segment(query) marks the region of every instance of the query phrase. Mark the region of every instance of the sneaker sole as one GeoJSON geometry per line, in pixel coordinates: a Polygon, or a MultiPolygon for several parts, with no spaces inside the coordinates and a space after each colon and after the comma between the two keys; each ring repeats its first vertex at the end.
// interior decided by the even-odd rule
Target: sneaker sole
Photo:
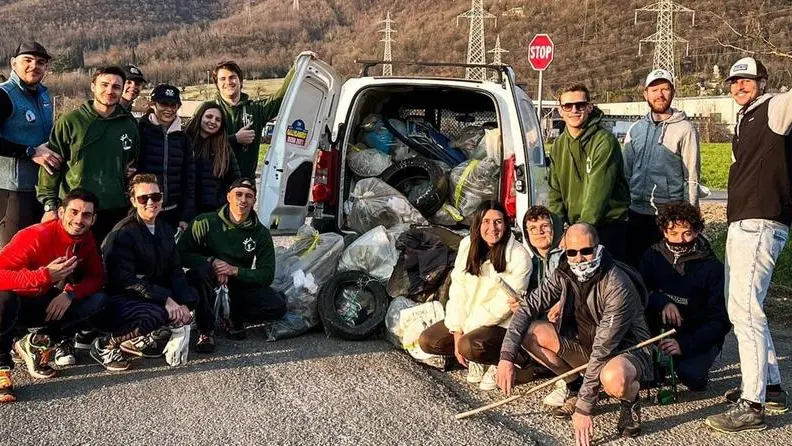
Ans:
{"type": "Polygon", "coordinates": [[[101,359],[96,357],[93,350],[91,350],[90,355],[93,359],[105,368],[106,370],[111,371],[124,371],[128,370],[130,366],[128,363],[126,367],[115,367],[104,364],[104,363],[101,359]]]}
{"type": "Polygon", "coordinates": [[[765,424],[758,426],[736,430],[729,430],[717,427],[710,424],[709,420],[705,420],[705,424],[712,429],[719,432],[729,434],[739,433],[744,432],[748,432],[761,431],[767,429],[767,425],[765,424]]]}
{"type": "Polygon", "coordinates": [[[56,359],[54,362],[55,365],[60,367],[64,367],[71,366],[76,364],[76,358],[73,357],[66,361],[56,359]]]}
{"type": "Polygon", "coordinates": [[[23,361],[30,376],[37,379],[50,379],[56,376],[56,374],[53,370],[53,374],[46,375],[36,372],[32,362],[28,360],[28,355],[23,351],[22,351],[18,340],[14,345],[14,349],[17,354],[23,361]]]}

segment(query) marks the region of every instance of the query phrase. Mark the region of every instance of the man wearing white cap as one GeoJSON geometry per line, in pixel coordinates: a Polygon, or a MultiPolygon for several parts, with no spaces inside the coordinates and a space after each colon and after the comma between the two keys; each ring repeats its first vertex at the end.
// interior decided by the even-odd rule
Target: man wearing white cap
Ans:
{"type": "Polygon", "coordinates": [[[764,414],[787,412],[787,393],[781,389],[779,368],[763,306],[777,258],[785,244],[792,216],[792,91],[775,96],[765,93],[768,74],[762,63],[748,56],[737,61],[731,68],[727,79],[732,97],[741,106],[733,140],[728,190],[727,220],[729,224],[725,257],[727,310],[738,341],[742,387],[725,393],[725,398],[733,404],[725,413],[708,417],[705,424],[721,432],[736,432],[766,429],[764,414]]]}
{"type": "Polygon", "coordinates": [[[654,69],[647,75],[643,94],[651,110],[643,119],[632,125],[627,134],[623,151],[626,178],[630,187],[631,201],[629,209],[628,260],[633,266],[637,266],[644,251],[653,244],[663,239],[662,233],[655,223],[655,217],[663,206],[672,202],[686,201],[698,207],[698,184],[700,172],[700,150],[698,133],[683,111],[671,107],[675,92],[673,75],[665,69],[654,69]]]}

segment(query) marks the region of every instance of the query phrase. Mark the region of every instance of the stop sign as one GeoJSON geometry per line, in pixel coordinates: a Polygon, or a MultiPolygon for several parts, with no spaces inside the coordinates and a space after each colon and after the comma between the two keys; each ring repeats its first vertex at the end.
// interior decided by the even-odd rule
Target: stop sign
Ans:
{"type": "Polygon", "coordinates": [[[542,71],[546,69],[552,61],[554,56],[554,45],[548,34],[536,34],[530,42],[528,51],[529,57],[529,61],[534,70],[538,71],[542,71]]]}

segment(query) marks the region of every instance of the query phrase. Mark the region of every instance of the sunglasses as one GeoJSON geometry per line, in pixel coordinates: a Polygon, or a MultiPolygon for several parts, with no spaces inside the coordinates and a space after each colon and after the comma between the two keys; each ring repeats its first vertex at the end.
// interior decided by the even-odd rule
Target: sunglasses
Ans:
{"type": "Polygon", "coordinates": [[[583,256],[592,255],[595,251],[595,247],[586,247],[578,250],[574,249],[567,249],[565,252],[567,256],[568,257],[572,258],[577,257],[578,253],[583,256]]]}
{"type": "Polygon", "coordinates": [[[134,199],[141,205],[146,205],[150,199],[154,203],[158,203],[162,201],[163,197],[163,194],[158,192],[158,193],[147,194],[138,196],[134,199]]]}
{"type": "Polygon", "coordinates": [[[574,107],[577,111],[585,111],[588,106],[589,106],[589,102],[580,102],[561,104],[560,106],[563,111],[568,112],[572,111],[574,107]]]}

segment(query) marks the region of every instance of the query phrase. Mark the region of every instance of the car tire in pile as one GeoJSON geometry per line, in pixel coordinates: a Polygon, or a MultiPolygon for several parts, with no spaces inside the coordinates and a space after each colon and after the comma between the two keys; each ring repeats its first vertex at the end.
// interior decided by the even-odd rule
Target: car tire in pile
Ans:
{"type": "Polygon", "coordinates": [[[318,296],[318,312],[326,333],[330,336],[352,341],[363,340],[378,332],[383,327],[389,303],[389,298],[383,285],[375,279],[362,271],[346,271],[337,274],[330,278],[320,290],[318,296]],[[371,294],[374,308],[371,314],[358,325],[351,325],[337,313],[336,301],[346,287],[355,285],[362,284],[362,288],[371,294]]]}
{"type": "Polygon", "coordinates": [[[442,207],[448,197],[448,180],[440,166],[433,161],[422,157],[416,157],[403,160],[393,164],[379,176],[382,180],[405,195],[408,199],[424,217],[431,217],[442,207]],[[414,187],[426,188],[417,194],[409,192],[414,187]]]}

